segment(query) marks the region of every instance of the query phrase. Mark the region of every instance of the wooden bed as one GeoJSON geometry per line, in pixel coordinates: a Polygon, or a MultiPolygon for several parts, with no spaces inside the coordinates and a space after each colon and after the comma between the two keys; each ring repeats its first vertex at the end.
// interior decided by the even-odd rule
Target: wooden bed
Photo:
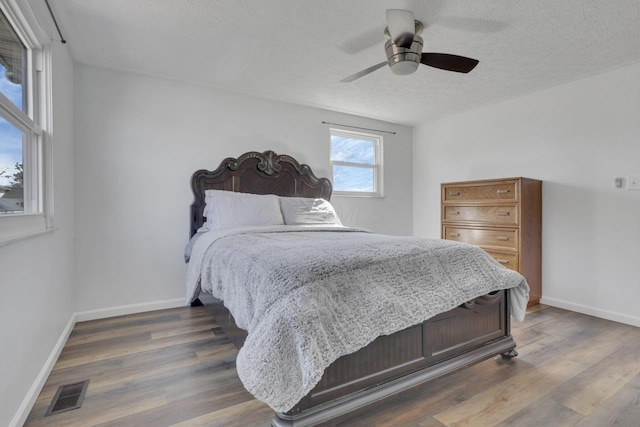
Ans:
{"type": "MultiPolygon", "coordinates": [[[[438,315],[422,323],[388,336],[382,336],[355,353],[340,358],[327,368],[319,384],[292,409],[286,413],[276,413],[272,426],[304,426],[315,425],[423,383],[451,373],[500,354],[505,358],[516,357],[515,343],[510,334],[509,291],[498,291],[466,303],[450,311],[438,315]]],[[[290,156],[276,154],[272,151],[246,153],[237,158],[226,158],[215,171],[199,170],[193,174],[191,183],[194,199],[191,209],[191,235],[204,223],[205,189],[215,189],[247,193],[322,198],[329,200],[332,190],[331,182],[325,178],[317,178],[308,165],[301,164],[290,156]]],[[[211,309],[231,339],[240,337],[236,345],[241,345],[243,335],[231,324],[224,325],[230,316],[219,301],[213,299],[211,309]]]]}

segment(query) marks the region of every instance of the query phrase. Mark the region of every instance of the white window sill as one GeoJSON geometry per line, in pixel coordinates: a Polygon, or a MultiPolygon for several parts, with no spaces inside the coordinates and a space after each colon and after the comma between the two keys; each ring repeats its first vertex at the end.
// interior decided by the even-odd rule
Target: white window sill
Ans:
{"type": "Polygon", "coordinates": [[[7,215],[0,216],[0,246],[8,245],[14,242],[26,239],[54,231],[54,228],[47,228],[44,215],[42,213],[38,214],[25,214],[7,215]]]}
{"type": "Polygon", "coordinates": [[[343,192],[339,193],[333,192],[331,196],[332,198],[335,197],[340,197],[361,198],[375,198],[380,199],[384,198],[384,196],[379,194],[361,193],[355,193],[357,192],[349,193],[345,193],[343,192]]]}

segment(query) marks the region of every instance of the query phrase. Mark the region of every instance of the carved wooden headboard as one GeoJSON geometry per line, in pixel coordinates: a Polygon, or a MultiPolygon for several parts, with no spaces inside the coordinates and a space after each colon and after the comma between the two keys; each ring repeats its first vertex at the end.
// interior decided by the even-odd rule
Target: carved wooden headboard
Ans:
{"type": "Polygon", "coordinates": [[[309,166],[305,164],[301,164],[295,159],[287,155],[277,155],[274,151],[248,152],[236,158],[225,158],[215,171],[199,170],[192,175],[191,185],[194,196],[194,201],[191,206],[191,221],[190,236],[194,235],[204,222],[203,212],[205,205],[205,190],[212,189],[258,194],[273,194],[281,196],[319,198],[330,199],[332,191],[331,182],[326,178],[317,178],[309,166]]]}

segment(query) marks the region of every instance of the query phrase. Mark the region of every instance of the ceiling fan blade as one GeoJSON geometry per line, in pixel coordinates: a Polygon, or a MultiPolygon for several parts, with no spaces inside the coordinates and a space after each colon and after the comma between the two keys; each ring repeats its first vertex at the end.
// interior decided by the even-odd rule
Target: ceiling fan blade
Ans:
{"type": "Polygon", "coordinates": [[[474,69],[479,62],[478,60],[461,56],[441,53],[431,53],[423,52],[421,56],[421,63],[425,65],[449,71],[452,71],[462,73],[467,73],[474,69]]]}
{"type": "Polygon", "coordinates": [[[415,34],[415,21],[413,13],[411,11],[399,9],[388,9],[386,12],[388,29],[392,39],[398,47],[406,48],[410,48],[415,34]]]}
{"type": "Polygon", "coordinates": [[[378,46],[380,41],[380,34],[384,34],[384,24],[365,31],[341,43],[339,47],[344,52],[350,55],[353,55],[370,48],[374,46],[378,46]]]}
{"type": "Polygon", "coordinates": [[[387,65],[387,61],[383,62],[375,65],[361,71],[345,78],[340,81],[342,83],[352,82],[353,81],[381,68],[386,65],[387,65]]]}

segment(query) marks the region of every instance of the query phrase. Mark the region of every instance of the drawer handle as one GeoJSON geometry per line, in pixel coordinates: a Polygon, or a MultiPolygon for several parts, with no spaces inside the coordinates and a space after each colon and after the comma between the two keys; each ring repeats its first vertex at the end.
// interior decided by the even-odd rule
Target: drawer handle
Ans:
{"type": "Polygon", "coordinates": [[[460,194],[460,192],[458,191],[456,192],[449,192],[449,196],[459,196],[460,194]]]}
{"type": "Polygon", "coordinates": [[[497,190],[497,194],[500,195],[509,194],[510,192],[510,190],[508,189],[506,190],[497,190]]]}
{"type": "Polygon", "coordinates": [[[449,236],[452,237],[459,237],[460,235],[460,233],[449,233],[449,236]]]}
{"type": "Polygon", "coordinates": [[[504,212],[500,211],[495,214],[498,216],[510,216],[510,212],[504,212]]]}
{"type": "Polygon", "coordinates": [[[509,260],[504,259],[496,258],[496,262],[497,261],[502,264],[509,264],[509,260]]]}
{"type": "Polygon", "coordinates": [[[460,211],[452,211],[448,213],[451,215],[460,215],[460,211]]]}
{"type": "Polygon", "coordinates": [[[510,239],[510,237],[506,236],[496,236],[496,240],[501,241],[509,241],[510,239]]]}

